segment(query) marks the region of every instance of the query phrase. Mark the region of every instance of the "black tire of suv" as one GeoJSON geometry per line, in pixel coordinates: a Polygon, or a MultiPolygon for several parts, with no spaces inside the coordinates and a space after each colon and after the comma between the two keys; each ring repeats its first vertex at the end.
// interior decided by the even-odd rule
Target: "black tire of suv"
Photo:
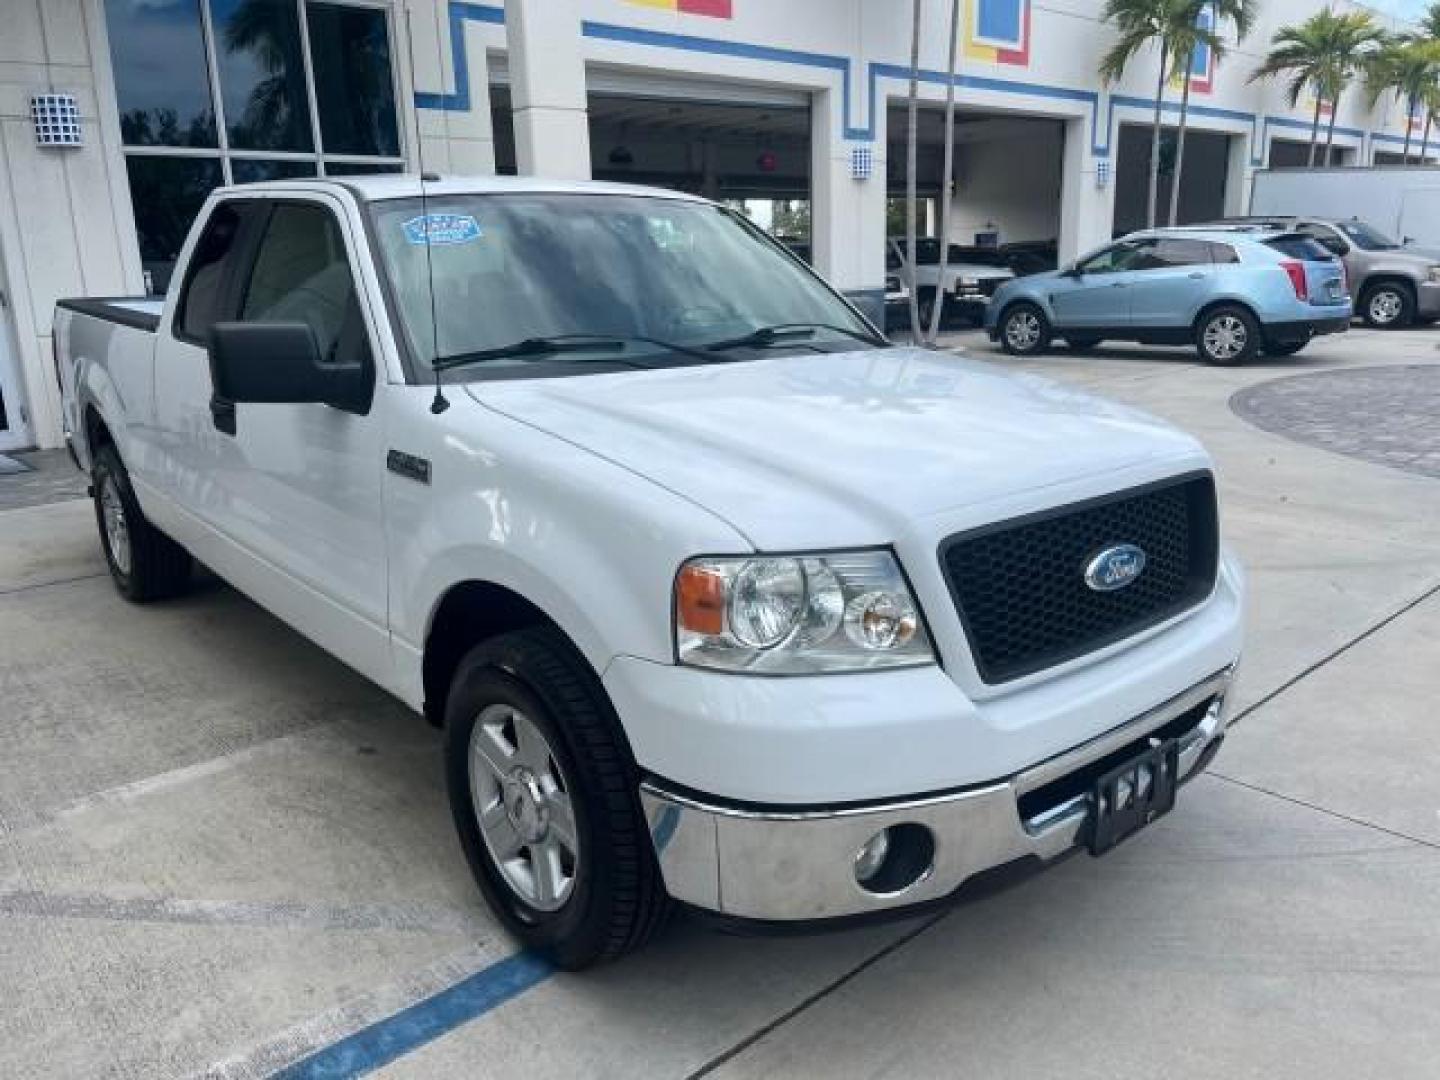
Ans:
{"type": "Polygon", "coordinates": [[[1201,361],[1218,366],[1233,366],[1242,364],[1254,358],[1263,343],[1260,326],[1250,311],[1237,305],[1222,305],[1204,313],[1197,323],[1195,341],[1197,352],[1201,361]],[[1242,326],[1245,334],[1243,345],[1239,351],[1229,356],[1212,353],[1205,345],[1207,329],[1224,319],[1237,319],[1242,326]]]}
{"type": "Polygon", "coordinates": [[[1274,343],[1265,345],[1263,350],[1265,355],[1278,358],[1282,358],[1295,355],[1308,345],[1309,340],[1296,342],[1274,343]]]}
{"type": "Polygon", "coordinates": [[[1030,302],[1018,302],[1009,306],[1003,310],[997,323],[999,343],[1004,351],[1011,355],[1028,357],[1038,355],[1047,350],[1051,342],[1052,332],[1047,319],[1042,309],[1030,302]],[[1010,328],[1011,321],[1028,315],[1035,320],[1038,332],[1033,342],[1025,346],[1016,345],[1011,339],[1010,328]]]}
{"type": "Polygon", "coordinates": [[[1400,329],[1411,325],[1414,319],[1416,305],[1413,292],[1403,284],[1390,281],[1383,281],[1365,287],[1360,296],[1359,312],[1367,327],[1378,329],[1400,329]],[[1372,314],[1372,304],[1380,294],[1393,294],[1395,301],[1396,315],[1387,321],[1376,319],[1372,314]]]}
{"type": "Polygon", "coordinates": [[[101,545],[109,571],[119,592],[129,601],[141,603],[173,597],[185,592],[191,581],[193,560],[184,548],[147,521],[136,499],[126,470],[113,446],[104,445],[95,455],[92,471],[93,499],[101,545]],[[118,563],[107,528],[104,504],[107,491],[112,491],[122,507],[130,555],[128,570],[118,563]]]}
{"type": "Polygon", "coordinates": [[[474,647],[459,663],[446,702],[445,759],[450,805],[464,853],[487,903],[517,940],[562,968],[576,970],[621,957],[648,942],[670,909],[637,792],[640,776],[619,721],[593,670],[559,631],[543,625],[499,636],[474,647]],[[494,704],[511,705],[525,714],[541,730],[568,785],[580,849],[573,890],[560,909],[545,913],[527,903],[505,880],[490,855],[480,831],[470,785],[469,760],[471,733],[483,709],[494,704]]]}

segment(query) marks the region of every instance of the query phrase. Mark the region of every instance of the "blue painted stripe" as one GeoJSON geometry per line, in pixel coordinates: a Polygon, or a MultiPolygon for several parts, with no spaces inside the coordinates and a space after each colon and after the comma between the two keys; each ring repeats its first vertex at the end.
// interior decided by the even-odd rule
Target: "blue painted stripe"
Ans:
{"type": "MultiPolygon", "coordinates": [[[[1107,156],[1109,147],[1102,147],[1098,141],[1100,95],[1096,92],[985,76],[977,76],[960,73],[953,78],[956,88],[966,88],[994,92],[1077,102],[1089,105],[1092,135],[1092,152],[1097,156],[1107,156]]],[[[873,138],[876,80],[881,77],[907,82],[911,76],[910,67],[876,62],[870,65],[870,99],[871,129],[867,138],[873,138]]],[[[918,81],[944,86],[949,80],[949,73],[921,68],[917,74],[918,81]]]]}
{"type": "Polygon", "coordinates": [[[464,37],[464,21],[504,25],[504,9],[458,0],[450,0],[448,7],[448,29],[455,91],[450,94],[415,91],[414,98],[416,107],[444,111],[471,111],[471,91],[468,58],[464,37]]]}
{"type": "Polygon", "coordinates": [[[275,1073],[271,1080],[335,1080],[363,1076],[483,1015],[547,979],[555,970],[548,962],[525,952],[499,961],[447,989],[351,1035],[275,1073]]]}
{"type": "MultiPolygon", "coordinates": [[[[801,66],[836,72],[842,77],[843,136],[846,140],[870,142],[875,138],[878,81],[883,78],[908,82],[911,72],[906,66],[873,61],[867,65],[867,123],[863,126],[853,123],[851,105],[852,57],[754,44],[587,20],[582,23],[582,34],[592,39],[801,66]]],[[[1077,102],[1090,106],[1092,155],[1109,158],[1117,107],[1153,110],[1154,99],[1110,94],[1103,126],[1100,118],[1102,95],[1095,91],[962,73],[954,76],[955,87],[1028,97],[1077,102]]],[[[455,91],[451,94],[415,92],[416,107],[449,111],[470,111],[471,86],[462,24],[468,20],[503,26],[504,8],[463,0],[449,0],[448,23],[455,91]]],[[[1269,126],[1309,127],[1304,121],[1206,105],[1192,101],[1188,110],[1195,116],[1240,122],[1251,126],[1252,164],[1261,164],[1269,126]]],[[[918,81],[943,86],[950,77],[945,73],[921,68],[918,81]]],[[[1163,101],[1161,113],[1179,114],[1179,101],[1163,101]]],[[[1403,137],[1371,132],[1373,140],[1403,143],[1403,137]]],[[[1363,139],[1365,131],[1338,127],[1335,133],[1363,139]]]]}
{"type": "Polygon", "coordinates": [[[845,140],[872,141],[874,128],[873,113],[873,64],[871,75],[871,121],[867,127],[862,128],[852,124],[850,104],[852,63],[849,57],[666,32],[648,30],[621,25],[587,21],[582,23],[582,35],[594,39],[801,66],[839,72],[842,77],[842,120],[845,140]]]}

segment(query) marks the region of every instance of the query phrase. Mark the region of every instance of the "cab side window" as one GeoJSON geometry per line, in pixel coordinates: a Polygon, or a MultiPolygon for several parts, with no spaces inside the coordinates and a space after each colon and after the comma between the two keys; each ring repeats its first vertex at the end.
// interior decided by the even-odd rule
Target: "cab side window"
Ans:
{"type": "Polygon", "coordinates": [[[198,343],[207,343],[212,323],[229,318],[233,312],[233,270],[240,257],[240,241],[245,209],[234,204],[222,203],[215,207],[192,254],[182,291],[175,326],[178,335],[198,343]]]}
{"type": "Polygon", "coordinates": [[[315,204],[283,203],[275,206],[265,227],[239,316],[246,322],[304,322],[310,326],[323,361],[339,363],[361,363],[369,353],[348,258],[338,223],[328,210],[315,204]]]}

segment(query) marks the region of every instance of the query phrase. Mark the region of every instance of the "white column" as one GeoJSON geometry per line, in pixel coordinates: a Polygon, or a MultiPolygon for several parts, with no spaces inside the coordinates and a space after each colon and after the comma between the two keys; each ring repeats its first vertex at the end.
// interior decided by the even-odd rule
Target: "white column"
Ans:
{"type": "Polygon", "coordinates": [[[505,17],[518,173],[566,179],[590,179],[591,167],[586,90],[578,0],[505,0],[505,17]]]}
{"type": "Polygon", "coordinates": [[[831,284],[851,298],[878,325],[883,324],[883,295],[885,272],[886,147],[883,104],[877,104],[874,141],[868,144],[844,140],[842,103],[839,90],[826,90],[813,95],[811,119],[812,258],[815,267],[831,284]],[[873,155],[870,178],[860,181],[852,177],[851,155],[853,147],[869,145],[873,155]]]}
{"type": "Polygon", "coordinates": [[[1088,119],[1078,118],[1065,122],[1061,196],[1060,230],[1058,240],[1059,258],[1062,265],[1080,255],[1109,241],[1113,230],[1115,176],[1114,153],[1119,147],[1116,139],[1109,140],[1113,155],[1108,159],[1098,159],[1092,154],[1090,125],[1088,119]]]}
{"type": "Polygon", "coordinates": [[[1224,212],[1228,217],[1248,214],[1254,170],[1251,165],[1252,137],[1249,133],[1229,136],[1227,147],[1227,167],[1225,187],[1224,212]]]}

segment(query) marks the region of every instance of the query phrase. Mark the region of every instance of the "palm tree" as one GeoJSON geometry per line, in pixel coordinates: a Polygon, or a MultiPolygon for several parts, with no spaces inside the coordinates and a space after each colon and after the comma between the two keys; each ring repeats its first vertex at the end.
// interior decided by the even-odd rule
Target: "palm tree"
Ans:
{"type": "Polygon", "coordinates": [[[907,177],[906,200],[906,248],[905,252],[912,341],[919,342],[921,335],[918,301],[917,263],[917,173],[919,48],[921,28],[921,0],[913,0],[912,13],[911,61],[907,108],[907,177]]]}
{"type": "Polygon", "coordinates": [[[948,71],[945,116],[944,153],[940,231],[941,240],[936,293],[925,338],[926,344],[933,345],[937,338],[942,315],[948,259],[952,205],[953,200],[951,190],[953,178],[955,87],[959,30],[960,0],[952,0],[949,29],[948,71]]]}
{"type": "Polygon", "coordinates": [[[1440,41],[1399,37],[1391,37],[1371,55],[1366,65],[1368,102],[1372,108],[1385,92],[1394,91],[1405,107],[1406,124],[1402,160],[1408,165],[1413,123],[1417,106],[1425,100],[1431,89],[1440,78],[1440,41]]]}
{"type": "Polygon", "coordinates": [[[1159,47],[1159,72],[1154,103],[1147,203],[1147,227],[1154,227],[1156,220],[1161,134],[1161,118],[1165,86],[1170,75],[1173,52],[1169,35],[1179,9],[1189,9],[1190,0],[1106,0],[1101,20],[1114,26],[1118,33],[1118,38],[1100,62],[1099,73],[1107,85],[1117,82],[1123,77],[1129,64],[1139,53],[1155,44],[1159,47]]]}
{"type": "Polygon", "coordinates": [[[1193,0],[1174,12],[1176,22],[1170,33],[1171,48],[1176,59],[1185,58],[1180,74],[1182,82],[1182,93],[1176,155],[1171,182],[1169,211],[1167,222],[1172,227],[1177,224],[1180,188],[1183,170],[1186,128],[1194,62],[1202,50],[1208,51],[1213,64],[1218,65],[1225,53],[1225,46],[1218,32],[1223,21],[1228,21],[1234,24],[1237,41],[1245,38],[1253,24],[1258,10],[1258,0],[1193,0]],[[1207,11],[1210,16],[1207,26],[1202,24],[1207,11]]]}
{"type": "Polygon", "coordinates": [[[1367,65],[1369,57],[1385,39],[1384,33],[1366,12],[1336,13],[1327,8],[1313,15],[1299,25],[1282,27],[1273,37],[1271,50],[1260,67],[1250,77],[1250,82],[1282,76],[1288,76],[1287,101],[1292,108],[1297,104],[1302,92],[1309,89],[1315,99],[1307,165],[1314,166],[1319,139],[1319,126],[1322,107],[1328,101],[1331,111],[1326,140],[1325,164],[1329,164],[1339,99],[1357,72],[1367,65]]]}

